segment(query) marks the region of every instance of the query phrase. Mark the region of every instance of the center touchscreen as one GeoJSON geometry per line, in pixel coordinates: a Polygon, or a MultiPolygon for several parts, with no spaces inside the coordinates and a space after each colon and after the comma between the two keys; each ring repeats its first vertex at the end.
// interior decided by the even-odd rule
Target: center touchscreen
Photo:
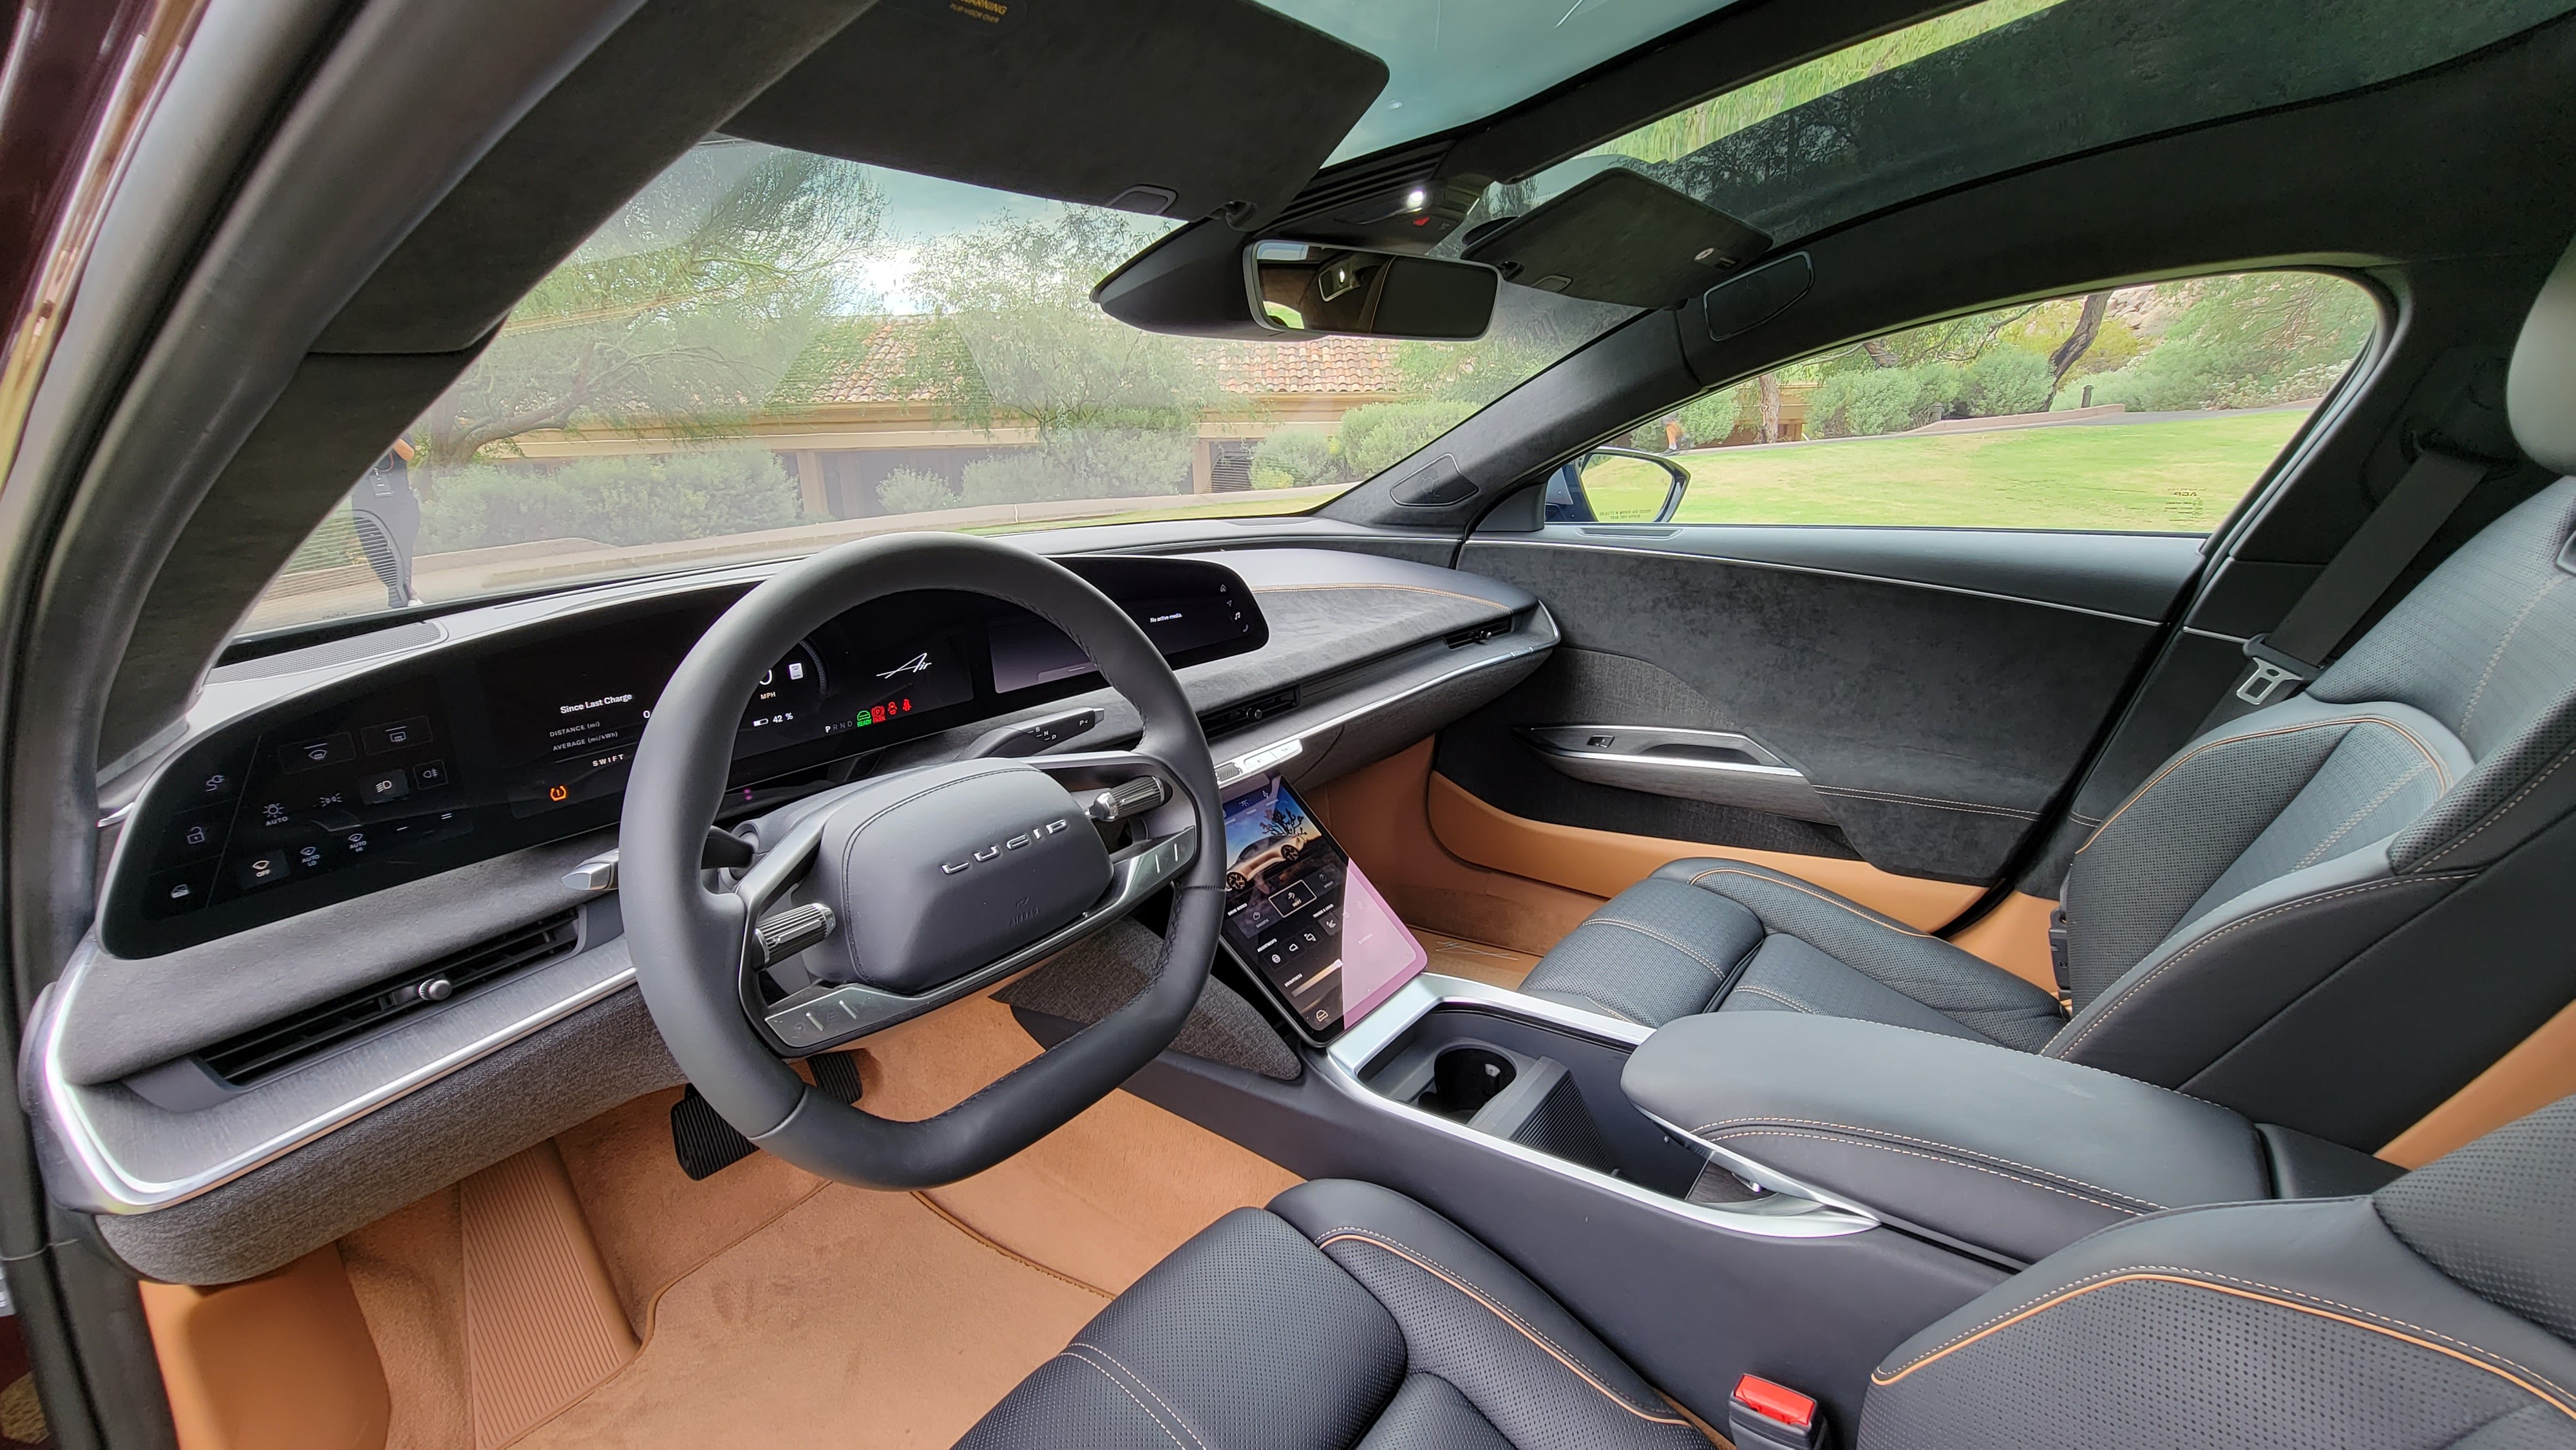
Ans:
{"type": "Polygon", "coordinates": [[[1325,1042],[1367,1014],[1427,966],[1427,952],[1279,777],[1268,774],[1223,803],[1227,868],[1224,943],[1311,1041],[1325,1042]]]}

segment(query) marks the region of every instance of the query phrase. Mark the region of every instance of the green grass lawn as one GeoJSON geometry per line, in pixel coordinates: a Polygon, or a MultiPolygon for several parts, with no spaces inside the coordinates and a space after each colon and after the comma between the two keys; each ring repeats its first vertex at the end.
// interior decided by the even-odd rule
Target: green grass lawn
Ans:
{"type": "MultiPolygon", "coordinates": [[[[1704,450],[1675,456],[1694,476],[1677,518],[1683,522],[1914,525],[2206,532],[2215,526],[2267,467],[2307,415],[2300,408],[2115,425],[2059,425],[1959,435],[1909,435],[1775,447],[1704,450]]],[[[1587,475],[1587,489],[1603,519],[1646,519],[1663,498],[1663,476],[1640,462],[1628,478],[1600,466],[1587,475]]]]}

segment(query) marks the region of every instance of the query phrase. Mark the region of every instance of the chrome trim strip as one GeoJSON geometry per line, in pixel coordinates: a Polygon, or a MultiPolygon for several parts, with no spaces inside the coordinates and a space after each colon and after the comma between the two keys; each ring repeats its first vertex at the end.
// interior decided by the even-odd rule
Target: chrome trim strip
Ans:
{"type": "Polygon", "coordinates": [[[26,1038],[35,1048],[22,1059],[20,1090],[42,1128],[38,1135],[40,1161],[49,1194],[65,1207],[93,1213],[132,1214],[149,1212],[205,1194],[633,984],[636,975],[631,964],[564,998],[205,1169],[175,1179],[151,1180],[128,1171],[101,1136],[82,1103],[84,1088],[65,1079],[60,1068],[61,1041],[71,1006],[90,971],[106,957],[93,936],[85,939],[62,977],[39,994],[26,1038]]]}
{"type": "MultiPolygon", "coordinates": [[[[1468,675],[1500,665],[1520,662],[1536,652],[1554,648],[1561,638],[1543,604],[1533,608],[1532,625],[1545,625],[1545,629],[1514,630],[1480,643],[1511,644],[1515,647],[1493,652],[1393,693],[1358,702],[1320,721],[1296,724],[1292,733],[1275,742],[1231,756],[1218,765],[1218,781],[1221,788],[1234,785],[1253,772],[1280,764],[1301,754],[1309,738],[1402,703],[1414,697],[1468,675]]],[[[1297,719],[1293,712],[1273,719],[1292,723],[1297,719]]]]}
{"type": "Polygon", "coordinates": [[[1835,818],[1808,778],[1751,737],[1736,732],[1649,726],[1571,725],[1516,727],[1524,744],[1555,770],[1572,778],[1634,790],[1740,806],[1829,823],[1835,818]],[[1650,753],[1664,745],[1733,752],[1749,759],[1732,761],[1650,753]]]}
{"type": "MultiPolygon", "coordinates": [[[[1880,1227],[1880,1220],[1855,1205],[1774,1186],[1769,1196],[1740,1204],[1704,1205],[1657,1193],[1617,1177],[1539,1152],[1379,1094],[1366,1086],[1361,1073],[1431,1011],[1445,1007],[1491,1010],[1617,1045],[1634,1047],[1653,1034],[1644,1025],[1570,1007],[1476,981],[1425,973],[1415,978],[1322,1053],[1318,1073],[1337,1090],[1376,1110],[1661,1213],[1726,1232],[1757,1238],[1824,1238],[1845,1236],[1880,1227]]],[[[1704,1153],[1708,1146],[1683,1134],[1683,1141],[1704,1153]]]]}
{"type": "Polygon", "coordinates": [[[1769,1191],[1806,1198],[1877,1221],[1875,1211],[1849,1198],[1816,1187],[1733,1150],[1714,1145],[1696,1133],[1639,1106],[1640,1114],[1672,1134],[1674,1138],[1749,1184],[1769,1191]]]}

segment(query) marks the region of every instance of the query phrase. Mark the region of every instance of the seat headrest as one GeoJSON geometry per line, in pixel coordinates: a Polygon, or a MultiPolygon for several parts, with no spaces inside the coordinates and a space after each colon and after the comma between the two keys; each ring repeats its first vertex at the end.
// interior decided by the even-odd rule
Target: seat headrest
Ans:
{"type": "Polygon", "coordinates": [[[2511,360],[2507,389],[2507,410],[2517,443],[2530,458],[2559,475],[2576,474],[2576,245],[2572,245],[2544,283],[2526,319],[2511,360]]]}

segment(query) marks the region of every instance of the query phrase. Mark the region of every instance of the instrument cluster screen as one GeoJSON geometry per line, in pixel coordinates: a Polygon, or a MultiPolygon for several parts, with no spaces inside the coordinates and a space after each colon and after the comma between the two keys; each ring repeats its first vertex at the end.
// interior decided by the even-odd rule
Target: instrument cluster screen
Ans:
{"type": "MultiPolygon", "coordinates": [[[[152,955],[439,871],[611,824],[620,812],[635,750],[665,687],[698,639],[745,591],[732,585],[479,641],[426,658],[405,673],[363,681],[334,703],[289,702],[196,743],[162,775],[136,810],[111,888],[101,932],[118,955],[152,955]]],[[[827,621],[754,680],[734,745],[731,784],[746,789],[889,745],[1098,686],[1096,670],[1060,630],[984,595],[924,591],[884,597],[827,621]]],[[[1197,560],[1097,557],[1065,561],[1121,604],[1176,667],[1260,648],[1268,633],[1248,590],[1230,570],[1197,560]]]]}

